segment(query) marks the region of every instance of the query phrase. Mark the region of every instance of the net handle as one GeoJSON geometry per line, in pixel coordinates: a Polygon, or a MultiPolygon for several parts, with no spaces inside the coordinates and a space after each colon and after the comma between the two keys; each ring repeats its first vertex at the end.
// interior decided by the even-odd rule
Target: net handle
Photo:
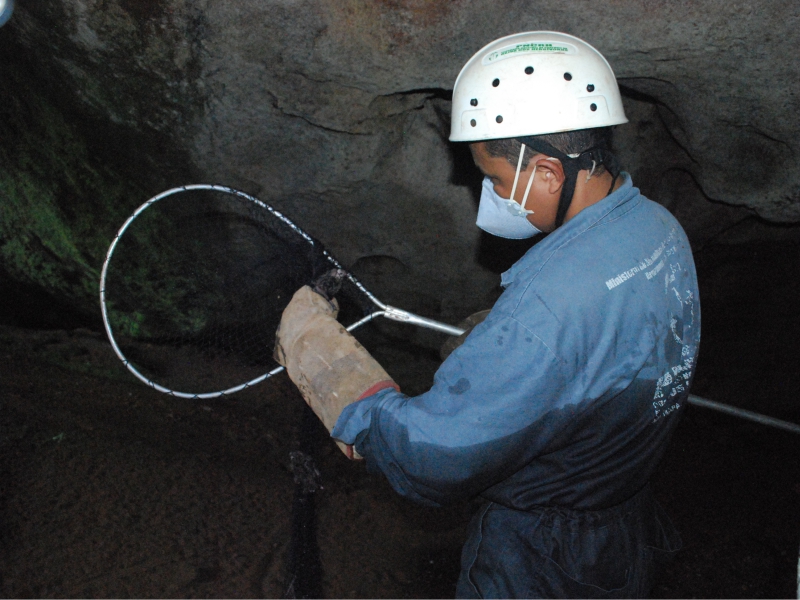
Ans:
{"type": "MultiPolygon", "coordinates": [[[[285,369],[281,366],[247,382],[221,391],[196,394],[175,391],[158,384],[143,375],[131,364],[118,345],[111,328],[106,303],[106,279],[109,264],[119,240],[133,221],[145,210],[160,200],[178,193],[196,190],[209,190],[233,194],[254,203],[285,223],[312,246],[316,245],[316,241],[291,220],[273,207],[254,197],[238,190],[225,186],[213,184],[190,184],[169,189],[154,196],[137,208],[119,229],[109,247],[102,267],[99,285],[99,295],[102,318],[107,337],[116,355],[133,375],[148,386],[158,391],[175,397],[191,399],[211,399],[239,392],[263,381],[285,369]]],[[[363,284],[344,268],[327,250],[322,248],[323,255],[336,267],[345,272],[347,278],[379,309],[347,327],[347,331],[352,331],[379,316],[400,322],[427,328],[457,336],[463,333],[461,329],[384,304],[365,288],[363,284]]]]}

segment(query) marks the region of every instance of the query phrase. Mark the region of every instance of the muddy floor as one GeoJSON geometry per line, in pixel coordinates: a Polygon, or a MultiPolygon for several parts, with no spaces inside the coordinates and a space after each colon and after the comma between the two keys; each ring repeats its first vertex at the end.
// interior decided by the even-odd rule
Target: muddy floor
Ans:
{"type": "MultiPolygon", "coordinates": [[[[168,397],[139,384],[121,367],[101,334],[87,329],[47,330],[2,326],[0,334],[0,592],[5,597],[283,597],[289,589],[288,567],[294,486],[288,453],[300,447],[304,404],[283,375],[225,400],[191,401],[168,397]]],[[[659,576],[653,595],[662,598],[783,598],[795,597],[800,526],[800,436],[692,407],[688,408],[653,486],[684,537],[685,548],[659,576]]],[[[319,575],[315,590],[325,597],[453,597],[465,527],[476,504],[467,503],[445,509],[422,508],[398,497],[381,478],[344,459],[319,426],[311,432],[314,459],[320,471],[322,488],[314,496],[319,575]]],[[[797,405],[800,316],[800,257],[796,245],[708,250],[698,255],[703,305],[703,344],[694,393],[789,420],[800,421],[797,405]]],[[[434,353],[405,345],[390,336],[366,332],[364,341],[410,394],[425,391],[438,362],[434,353]]]]}

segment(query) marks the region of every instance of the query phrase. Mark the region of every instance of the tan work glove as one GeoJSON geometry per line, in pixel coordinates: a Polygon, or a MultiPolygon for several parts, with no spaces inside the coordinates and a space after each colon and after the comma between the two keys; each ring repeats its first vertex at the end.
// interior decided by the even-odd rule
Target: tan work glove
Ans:
{"type": "MultiPolygon", "coordinates": [[[[311,408],[330,432],[345,407],[359,399],[386,387],[400,388],[357,340],[336,320],[338,305],[335,300],[331,302],[305,285],[295,293],[291,301],[284,311],[276,336],[275,359],[286,368],[287,373],[311,408]]],[[[360,458],[350,446],[337,441],[340,448],[349,458],[360,458]]]]}
{"type": "Polygon", "coordinates": [[[452,336],[446,340],[440,349],[440,356],[443,361],[457,348],[464,342],[474,327],[483,322],[492,309],[488,309],[472,314],[459,324],[458,327],[466,331],[459,336],[452,336]]]}

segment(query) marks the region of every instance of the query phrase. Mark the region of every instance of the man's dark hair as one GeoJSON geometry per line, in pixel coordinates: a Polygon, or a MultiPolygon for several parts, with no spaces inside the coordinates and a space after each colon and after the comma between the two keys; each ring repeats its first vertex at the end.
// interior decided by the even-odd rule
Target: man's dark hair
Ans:
{"type": "MultiPolygon", "coordinates": [[[[602,127],[535,136],[566,154],[577,154],[593,148],[600,148],[611,151],[612,127],[602,127]]],[[[503,157],[516,168],[519,158],[521,142],[515,138],[489,140],[485,142],[485,147],[488,154],[493,157],[503,157]]],[[[526,146],[521,169],[526,169],[531,158],[540,153],[526,146]]],[[[596,172],[601,172],[601,164],[596,172]]]]}

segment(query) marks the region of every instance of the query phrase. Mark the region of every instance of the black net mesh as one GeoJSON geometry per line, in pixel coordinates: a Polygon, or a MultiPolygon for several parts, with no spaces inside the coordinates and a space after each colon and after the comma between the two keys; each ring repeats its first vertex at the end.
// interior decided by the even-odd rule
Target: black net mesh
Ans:
{"type": "MultiPolygon", "coordinates": [[[[181,191],[159,199],[140,212],[120,236],[108,262],[104,288],[107,322],[124,357],[146,378],[166,388],[182,393],[199,394],[218,392],[252,380],[278,366],[272,357],[274,335],[282,312],[296,290],[338,265],[321,247],[266,206],[232,192],[212,190],[181,191]]],[[[357,318],[366,312],[370,301],[347,279],[338,295],[343,323],[357,318]]]]}

